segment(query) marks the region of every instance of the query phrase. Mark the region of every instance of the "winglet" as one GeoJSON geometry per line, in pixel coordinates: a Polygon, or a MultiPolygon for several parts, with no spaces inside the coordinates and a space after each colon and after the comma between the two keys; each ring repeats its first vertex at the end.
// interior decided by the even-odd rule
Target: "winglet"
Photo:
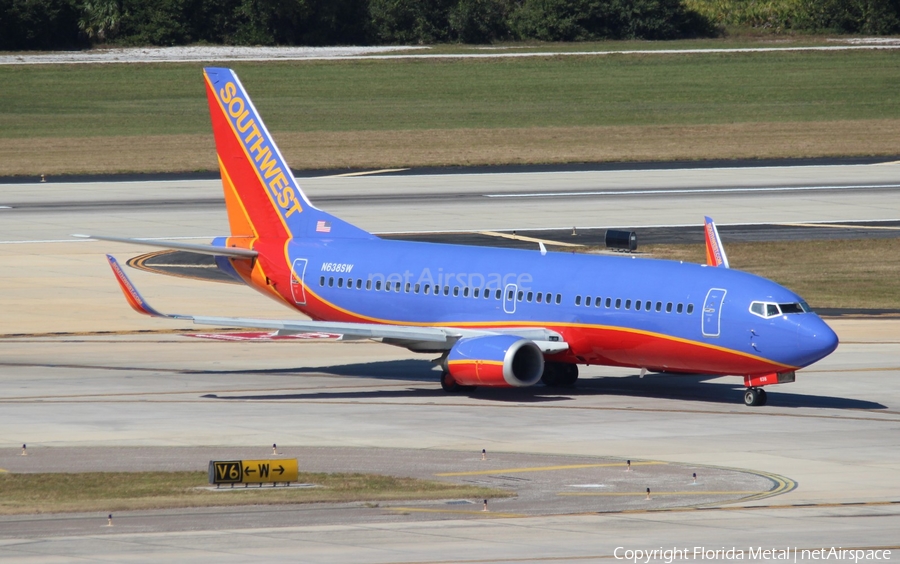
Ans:
{"type": "Polygon", "coordinates": [[[139,313],[155,317],[173,317],[159,312],[153,308],[144,300],[117,261],[112,255],[106,255],[109,263],[124,294],[127,301],[132,308],[139,313]]]}
{"type": "Polygon", "coordinates": [[[704,230],[705,236],[707,264],[709,266],[729,268],[729,263],[717,229],[714,222],[710,217],[705,216],[705,226],[704,230]]]}

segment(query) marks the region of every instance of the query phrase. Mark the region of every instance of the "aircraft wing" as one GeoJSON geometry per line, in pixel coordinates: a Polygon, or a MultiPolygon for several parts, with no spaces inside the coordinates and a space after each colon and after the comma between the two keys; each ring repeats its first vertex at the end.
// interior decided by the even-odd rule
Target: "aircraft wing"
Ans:
{"type": "Polygon", "coordinates": [[[431,326],[418,326],[301,320],[281,320],[187,315],[162,313],[150,306],[137,290],[115,258],[107,254],[110,266],[130,306],[139,313],[149,316],[192,321],[197,324],[224,327],[271,329],[282,335],[312,332],[334,333],[341,334],[343,339],[379,339],[393,344],[420,343],[434,344],[437,349],[450,349],[457,340],[467,337],[494,334],[511,334],[534,341],[543,352],[550,354],[567,350],[569,345],[564,342],[560,334],[547,329],[530,327],[518,328],[486,329],[482,330],[431,326]]]}

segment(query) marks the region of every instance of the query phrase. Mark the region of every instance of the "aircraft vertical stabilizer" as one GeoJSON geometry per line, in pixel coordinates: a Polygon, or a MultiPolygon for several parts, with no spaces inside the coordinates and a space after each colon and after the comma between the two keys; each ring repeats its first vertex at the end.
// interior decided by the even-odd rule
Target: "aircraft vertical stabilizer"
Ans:
{"type": "Polygon", "coordinates": [[[207,94],[213,130],[232,236],[281,240],[306,237],[338,238],[351,237],[374,237],[364,231],[314,207],[301,189],[236,74],[230,68],[204,68],[207,94]]]}
{"type": "Polygon", "coordinates": [[[710,217],[706,216],[704,229],[706,249],[707,265],[717,267],[729,268],[729,263],[717,229],[714,222],[710,217]]]}

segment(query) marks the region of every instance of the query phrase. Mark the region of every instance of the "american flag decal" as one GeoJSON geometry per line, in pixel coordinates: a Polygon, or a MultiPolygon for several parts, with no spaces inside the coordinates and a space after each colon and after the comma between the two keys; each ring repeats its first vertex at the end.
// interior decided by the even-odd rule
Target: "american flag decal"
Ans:
{"type": "Polygon", "coordinates": [[[330,233],[331,229],[331,222],[322,220],[318,220],[316,227],[316,232],[326,233],[330,233]]]}

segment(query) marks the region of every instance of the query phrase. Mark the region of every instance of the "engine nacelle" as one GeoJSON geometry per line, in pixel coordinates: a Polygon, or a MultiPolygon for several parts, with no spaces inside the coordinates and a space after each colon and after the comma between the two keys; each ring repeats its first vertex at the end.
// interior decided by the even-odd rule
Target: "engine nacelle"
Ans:
{"type": "Polygon", "coordinates": [[[512,335],[490,335],[462,339],[455,344],[448,354],[446,368],[456,383],[465,386],[510,387],[522,387],[534,385],[540,380],[544,366],[544,357],[540,349],[533,341],[512,335]]]}

